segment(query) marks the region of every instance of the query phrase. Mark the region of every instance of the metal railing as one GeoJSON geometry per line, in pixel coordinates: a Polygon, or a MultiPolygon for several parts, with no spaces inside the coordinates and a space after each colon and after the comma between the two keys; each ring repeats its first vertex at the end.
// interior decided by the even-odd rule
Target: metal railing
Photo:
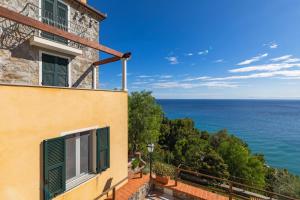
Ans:
{"type": "MultiPolygon", "coordinates": [[[[81,14],[75,11],[75,14],[69,19],[56,15],[52,12],[47,11],[32,3],[29,2],[25,4],[24,8],[20,11],[18,13],[23,15],[43,22],[44,23],[74,34],[83,38],[88,39],[93,41],[98,39],[98,35],[95,33],[93,33],[93,29],[92,27],[94,23],[99,23],[95,20],[91,19],[87,19],[87,16],[81,14]],[[86,22],[86,25],[82,24],[86,22]]],[[[13,48],[19,44],[30,38],[32,36],[36,36],[41,37],[41,31],[35,29],[15,22],[5,18],[0,18],[0,42],[2,47],[13,48]]],[[[83,46],[77,43],[68,40],[68,45],[77,48],[83,48],[83,46]]]]}
{"type": "Polygon", "coordinates": [[[175,177],[175,186],[179,185],[178,184],[178,180],[181,180],[188,184],[190,184],[203,187],[211,191],[227,195],[229,198],[229,200],[235,199],[256,200],[274,200],[278,199],[287,200],[299,200],[299,199],[280,194],[274,192],[268,191],[252,186],[236,182],[230,180],[209,175],[184,169],[177,167],[175,177]],[[182,176],[184,173],[186,176],[182,176]],[[190,177],[189,179],[188,174],[190,177]]]}
{"type": "Polygon", "coordinates": [[[115,200],[116,198],[116,190],[117,186],[118,186],[127,180],[128,180],[128,176],[126,177],[120,181],[118,182],[114,185],[108,189],[107,189],[101,194],[97,197],[96,196],[95,200],[102,199],[100,198],[106,195],[107,198],[109,196],[109,192],[113,191],[112,192],[112,200],[115,200]]]}
{"type": "MultiPolygon", "coordinates": [[[[133,159],[138,159],[140,162],[138,167],[133,174],[140,174],[140,178],[144,177],[143,176],[143,171],[145,168],[147,164],[142,158],[142,154],[140,152],[136,152],[134,155],[135,158],[133,159]]],[[[129,162],[129,167],[131,167],[132,166],[131,162],[133,161],[129,162]]]]}

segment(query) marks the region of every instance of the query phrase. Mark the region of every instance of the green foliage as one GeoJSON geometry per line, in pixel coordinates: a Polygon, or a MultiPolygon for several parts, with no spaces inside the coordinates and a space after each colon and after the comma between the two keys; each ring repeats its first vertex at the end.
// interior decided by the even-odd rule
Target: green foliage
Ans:
{"type": "Polygon", "coordinates": [[[194,135],[199,134],[199,132],[194,126],[194,121],[191,119],[187,119],[189,118],[171,120],[164,118],[162,122],[161,129],[161,134],[159,140],[159,144],[166,146],[167,146],[169,151],[174,151],[175,149],[176,142],[180,140],[181,139],[188,137],[190,135],[194,135]]]}
{"type": "Polygon", "coordinates": [[[151,92],[141,91],[143,92],[133,92],[129,97],[129,149],[131,152],[142,151],[144,154],[147,153],[146,146],[150,143],[157,143],[160,132],[160,128],[162,120],[163,113],[161,107],[156,103],[155,98],[151,96],[151,92]]]}
{"type": "Polygon", "coordinates": [[[171,165],[166,164],[161,162],[156,162],[154,163],[153,164],[153,171],[156,175],[161,176],[166,176],[175,177],[175,168],[171,165]]]}
{"type": "MultiPolygon", "coordinates": [[[[193,120],[188,118],[171,120],[163,116],[163,112],[149,92],[144,91],[142,92],[135,92],[130,95],[129,100],[129,148],[131,152],[142,151],[147,161],[149,159],[146,148],[147,144],[151,143],[155,143],[155,149],[152,157],[155,162],[154,166],[154,170],[157,174],[166,175],[173,174],[170,165],[177,166],[180,164],[184,167],[190,170],[232,180],[256,187],[295,197],[300,197],[300,178],[291,174],[286,170],[275,169],[266,167],[266,162],[262,154],[252,154],[247,144],[242,140],[228,133],[226,129],[220,131],[214,134],[205,131],[201,131],[196,128],[193,120]]],[[[146,166],[145,171],[150,170],[146,166]]]]}
{"type": "Polygon", "coordinates": [[[285,169],[282,169],[268,168],[266,176],[266,180],[267,184],[268,185],[267,190],[271,191],[296,198],[300,198],[300,180],[299,176],[296,176],[290,173],[285,169]]]}
{"type": "Polygon", "coordinates": [[[218,145],[215,145],[219,154],[224,160],[228,167],[229,172],[233,180],[237,180],[233,177],[238,177],[239,179],[237,181],[256,186],[260,188],[264,188],[265,184],[265,175],[266,171],[264,165],[262,161],[261,157],[252,155],[246,144],[239,139],[234,136],[227,135],[226,137],[224,131],[221,136],[218,140],[218,145]]]}
{"type": "Polygon", "coordinates": [[[138,159],[134,159],[131,163],[131,168],[133,169],[137,169],[135,168],[139,167],[141,161],[138,159]]]}
{"type": "Polygon", "coordinates": [[[190,169],[190,170],[204,173],[208,173],[212,175],[225,178],[229,175],[227,170],[227,166],[224,162],[222,158],[210,147],[208,142],[202,139],[198,136],[194,135],[194,136],[189,137],[178,141],[175,146],[175,158],[174,163],[177,165],[182,164],[190,169]]]}

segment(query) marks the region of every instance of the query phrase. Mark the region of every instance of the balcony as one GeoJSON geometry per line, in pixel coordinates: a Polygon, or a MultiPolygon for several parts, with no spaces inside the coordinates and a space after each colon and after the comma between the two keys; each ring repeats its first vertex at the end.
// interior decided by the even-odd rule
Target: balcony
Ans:
{"type": "MultiPolygon", "coordinates": [[[[71,20],[56,16],[51,12],[43,10],[38,6],[28,2],[20,12],[16,11],[6,7],[0,6],[0,48],[5,49],[12,50],[25,42],[29,40],[31,45],[47,48],[66,54],[70,54],[74,56],[81,55],[84,48],[89,48],[111,55],[111,57],[99,61],[95,60],[89,69],[82,74],[83,78],[92,71],[96,72],[95,68],[101,65],[122,60],[122,69],[123,73],[122,78],[122,90],[127,91],[126,75],[127,61],[130,57],[132,53],[122,53],[98,43],[98,27],[98,22],[89,17],[86,21],[84,25],[78,20],[71,20]]],[[[76,9],[72,15],[72,19],[76,16],[76,9]]],[[[76,87],[77,83],[75,83],[73,87],[76,87]]],[[[96,88],[96,83],[94,83],[94,88],[96,88]]]]}
{"type": "MultiPolygon", "coordinates": [[[[59,16],[32,3],[27,3],[22,10],[17,13],[19,14],[37,20],[51,26],[73,34],[82,38],[87,39],[91,41],[98,41],[98,22],[90,18],[83,23],[82,17],[79,17],[80,14],[75,13],[73,18],[71,19],[69,15],[71,11],[67,9],[66,17],[59,16]]],[[[1,44],[8,48],[12,48],[19,43],[21,43],[30,38],[34,36],[46,38],[52,41],[51,37],[59,38],[59,40],[55,40],[65,45],[76,48],[81,49],[85,46],[80,44],[73,41],[67,40],[62,37],[54,36],[45,32],[35,29],[29,27],[6,18],[5,18],[0,21],[1,33],[1,44]]]]}

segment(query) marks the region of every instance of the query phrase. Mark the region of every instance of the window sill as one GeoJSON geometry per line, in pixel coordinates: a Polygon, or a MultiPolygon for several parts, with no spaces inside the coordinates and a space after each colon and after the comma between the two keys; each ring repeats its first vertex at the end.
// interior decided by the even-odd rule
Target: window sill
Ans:
{"type": "Polygon", "coordinates": [[[81,177],[75,179],[68,182],[67,181],[66,187],[66,191],[68,191],[86,182],[97,175],[98,174],[87,174],[80,176],[81,177]]]}
{"type": "Polygon", "coordinates": [[[70,55],[75,56],[82,55],[82,50],[78,49],[62,44],[42,38],[36,36],[32,36],[30,39],[30,45],[41,47],[47,49],[54,50],[54,51],[70,55]]]}

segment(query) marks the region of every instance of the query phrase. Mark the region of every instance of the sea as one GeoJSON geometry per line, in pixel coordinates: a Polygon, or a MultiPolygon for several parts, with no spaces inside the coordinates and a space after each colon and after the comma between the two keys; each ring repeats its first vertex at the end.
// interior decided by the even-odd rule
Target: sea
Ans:
{"type": "Polygon", "coordinates": [[[200,100],[188,100],[166,99],[156,100],[162,107],[167,117],[171,119],[180,118],[190,118],[194,120],[197,128],[211,132],[216,132],[222,129],[226,129],[231,133],[246,141],[253,153],[263,153],[269,166],[280,168],[284,168],[297,175],[300,175],[300,100],[200,100]]]}

